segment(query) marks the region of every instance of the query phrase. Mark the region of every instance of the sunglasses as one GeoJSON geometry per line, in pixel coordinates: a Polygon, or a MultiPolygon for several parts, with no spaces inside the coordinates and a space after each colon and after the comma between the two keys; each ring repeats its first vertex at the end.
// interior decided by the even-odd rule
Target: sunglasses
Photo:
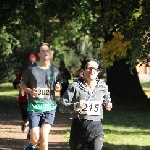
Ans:
{"type": "Polygon", "coordinates": [[[93,70],[97,72],[101,71],[100,70],[100,69],[92,67],[86,67],[85,69],[88,71],[92,71],[93,70]]]}

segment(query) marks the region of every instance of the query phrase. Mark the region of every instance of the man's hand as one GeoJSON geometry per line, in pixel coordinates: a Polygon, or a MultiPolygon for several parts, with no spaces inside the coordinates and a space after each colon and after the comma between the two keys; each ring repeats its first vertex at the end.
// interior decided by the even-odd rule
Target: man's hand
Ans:
{"type": "Polygon", "coordinates": [[[34,89],[30,91],[30,94],[33,98],[38,97],[39,89],[40,88],[32,88],[34,89]]]}
{"type": "Polygon", "coordinates": [[[105,104],[105,109],[109,111],[112,109],[112,105],[111,101],[107,101],[105,104]]]}
{"type": "Polygon", "coordinates": [[[55,90],[56,92],[60,92],[62,87],[61,86],[61,85],[58,81],[55,86],[55,90]]]}

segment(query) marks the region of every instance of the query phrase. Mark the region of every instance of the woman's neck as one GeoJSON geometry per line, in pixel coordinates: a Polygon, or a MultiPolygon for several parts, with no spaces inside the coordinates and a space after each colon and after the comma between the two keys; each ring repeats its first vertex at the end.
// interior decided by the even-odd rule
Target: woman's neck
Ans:
{"type": "Polygon", "coordinates": [[[97,84],[97,81],[95,80],[90,80],[92,81],[86,80],[85,79],[84,84],[85,86],[92,91],[94,90],[97,84]]]}

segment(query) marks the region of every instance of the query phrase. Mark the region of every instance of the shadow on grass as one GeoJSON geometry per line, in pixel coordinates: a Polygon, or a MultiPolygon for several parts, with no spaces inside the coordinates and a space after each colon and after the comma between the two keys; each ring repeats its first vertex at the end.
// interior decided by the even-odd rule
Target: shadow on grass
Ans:
{"type": "MultiPolygon", "coordinates": [[[[0,137],[0,150],[23,150],[23,148],[27,145],[28,141],[27,140],[17,139],[12,139],[14,138],[10,139],[6,138],[1,139],[0,137]]],[[[49,144],[49,149],[52,150],[69,150],[69,146],[67,142],[52,142],[50,143],[49,144]]],[[[35,150],[39,150],[39,145],[37,145],[37,148],[36,146],[35,150]]]]}
{"type": "MultiPolygon", "coordinates": [[[[28,142],[27,140],[17,139],[12,139],[2,138],[4,139],[0,139],[0,149],[3,150],[22,150],[24,147],[28,142]]],[[[104,142],[103,150],[149,150],[150,148],[150,146],[144,146],[128,145],[115,145],[104,142]]],[[[52,150],[69,150],[69,146],[68,142],[52,142],[50,143],[49,144],[49,149],[52,150]]],[[[39,148],[39,144],[36,149],[34,150],[38,150],[39,148]]]]}
{"type": "Polygon", "coordinates": [[[22,150],[27,143],[27,141],[25,140],[19,139],[15,139],[11,138],[13,139],[7,138],[0,138],[0,150],[22,150]]]}
{"type": "Polygon", "coordinates": [[[54,143],[56,142],[53,142],[49,143],[49,149],[52,150],[70,150],[69,145],[67,142],[58,142],[54,143]]]}
{"type": "Polygon", "coordinates": [[[0,118],[0,124],[2,124],[7,125],[5,124],[11,125],[9,124],[13,125],[17,125],[21,120],[21,114],[17,99],[15,98],[17,97],[1,96],[0,97],[0,115],[1,113],[0,118]]]}
{"type": "Polygon", "coordinates": [[[117,111],[117,110],[105,111],[104,109],[104,118],[102,122],[104,123],[102,124],[108,125],[112,125],[118,127],[116,126],[125,127],[130,127],[144,129],[150,129],[150,117],[149,119],[148,114],[150,114],[150,111],[130,111],[126,110],[125,112],[125,110],[121,111],[122,110],[117,111]]]}

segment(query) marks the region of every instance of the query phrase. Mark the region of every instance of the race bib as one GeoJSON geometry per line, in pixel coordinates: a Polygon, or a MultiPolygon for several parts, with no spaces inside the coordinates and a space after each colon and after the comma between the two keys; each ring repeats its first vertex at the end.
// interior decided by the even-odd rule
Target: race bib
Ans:
{"type": "Polygon", "coordinates": [[[50,89],[46,88],[42,88],[38,89],[38,98],[50,98],[50,89]]]}
{"type": "Polygon", "coordinates": [[[100,101],[86,101],[85,107],[80,111],[80,114],[94,115],[100,115],[100,101]]]}

